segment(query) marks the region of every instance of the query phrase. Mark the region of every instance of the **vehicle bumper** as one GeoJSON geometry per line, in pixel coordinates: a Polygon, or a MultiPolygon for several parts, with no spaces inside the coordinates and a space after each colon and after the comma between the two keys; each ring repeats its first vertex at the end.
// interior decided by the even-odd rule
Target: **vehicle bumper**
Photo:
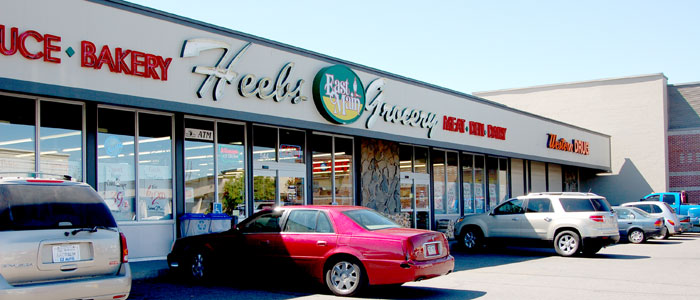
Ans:
{"type": "Polygon", "coordinates": [[[415,261],[391,262],[380,262],[368,264],[368,272],[371,285],[395,284],[399,284],[407,282],[418,281],[449,274],[454,270],[455,261],[453,256],[449,255],[443,258],[422,262],[415,261]]]}
{"type": "Polygon", "coordinates": [[[111,276],[56,282],[41,283],[24,285],[12,286],[0,276],[0,299],[9,299],[18,300],[27,299],[31,300],[44,299],[93,299],[97,300],[104,299],[124,299],[128,298],[131,287],[132,277],[130,267],[128,263],[121,265],[119,273],[115,276],[111,276]]]}
{"type": "Polygon", "coordinates": [[[583,244],[590,243],[598,243],[603,247],[604,247],[618,243],[620,239],[620,234],[615,234],[617,235],[611,235],[594,237],[584,238],[584,240],[583,244]]]}
{"type": "Polygon", "coordinates": [[[659,227],[661,228],[649,229],[644,229],[645,236],[648,238],[660,236],[662,236],[665,234],[665,230],[667,230],[663,227],[659,227]]]}

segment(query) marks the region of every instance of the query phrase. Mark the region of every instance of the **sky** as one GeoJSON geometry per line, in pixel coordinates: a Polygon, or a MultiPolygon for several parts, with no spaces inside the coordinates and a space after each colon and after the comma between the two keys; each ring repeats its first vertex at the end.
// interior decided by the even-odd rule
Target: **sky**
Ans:
{"type": "Polygon", "coordinates": [[[402,76],[465,93],[632,76],[663,73],[671,84],[700,82],[700,0],[653,1],[649,0],[598,0],[578,1],[560,0],[504,1],[465,0],[461,1],[367,0],[342,1],[320,0],[130,0],[130,2],[301,48],[402,76]]]}

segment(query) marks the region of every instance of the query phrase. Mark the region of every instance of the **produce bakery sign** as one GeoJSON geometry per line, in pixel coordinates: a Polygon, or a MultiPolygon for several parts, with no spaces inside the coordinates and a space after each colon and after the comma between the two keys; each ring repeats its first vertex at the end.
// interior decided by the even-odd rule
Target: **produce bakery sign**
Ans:
{"type": "Polygon", "coordinates": [[[347,67],[340,65],[334,65],[320,70],[315,77],[313,83],[313,97],[318,110],[324,118],[333,123],[342,124],[350,124],[356,121],[361,115],[365,107],[365,91],[360,79],[352,70],[347,67]]]}

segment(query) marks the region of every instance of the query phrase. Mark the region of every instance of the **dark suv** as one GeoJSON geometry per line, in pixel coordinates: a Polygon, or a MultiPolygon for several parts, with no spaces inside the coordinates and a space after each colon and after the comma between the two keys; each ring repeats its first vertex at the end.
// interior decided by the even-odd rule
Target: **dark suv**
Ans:
{"type": "Polygon", "coordinates": [[[0,177],[0,255],[0,299],[127,299],[131,286],[131,273],[128,263],[126,238],[119,230],[116,223],[104,201],[93,188],[84,183],[34,178],[0,177]]]}

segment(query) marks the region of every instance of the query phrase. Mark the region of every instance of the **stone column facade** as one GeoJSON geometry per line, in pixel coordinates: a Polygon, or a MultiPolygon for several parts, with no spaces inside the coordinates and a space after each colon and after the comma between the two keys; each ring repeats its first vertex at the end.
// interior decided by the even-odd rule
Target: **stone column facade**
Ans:
{"type": "Polygon", "coordinates": [[[362,206],[368,207],[386,215],[390,216],[399,214],[401,210],[400,201],[400,179],[399,156],[398,152],[399,148],[398,143],[381,140],[363,138],[361,142],[361,199],[362,206]]]}

